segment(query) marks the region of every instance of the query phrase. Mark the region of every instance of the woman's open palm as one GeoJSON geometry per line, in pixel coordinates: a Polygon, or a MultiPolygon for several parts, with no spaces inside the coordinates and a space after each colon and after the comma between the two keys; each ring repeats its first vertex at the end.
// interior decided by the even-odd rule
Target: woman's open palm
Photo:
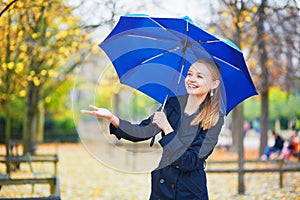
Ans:
{"type": "Polygon", "coordinates": [[[91,115],[99,118],[104,118],[110,120],[113,116],[113,115],[108,109],[104,108],[99,108],[93,105],[88,106],[93,109],[91,110],[81,110],[82,113],[85,114],[91,115]]]}

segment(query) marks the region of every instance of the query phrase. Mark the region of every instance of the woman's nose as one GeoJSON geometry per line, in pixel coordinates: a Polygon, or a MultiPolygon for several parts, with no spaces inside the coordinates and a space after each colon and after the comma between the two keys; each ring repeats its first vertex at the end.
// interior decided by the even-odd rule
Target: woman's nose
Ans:
{"type": "Polygon", "coordinates": [[[193,76],[189,76],[188,79],[188,81],[193,82],[195,81],[195,77],[193,76]]]}

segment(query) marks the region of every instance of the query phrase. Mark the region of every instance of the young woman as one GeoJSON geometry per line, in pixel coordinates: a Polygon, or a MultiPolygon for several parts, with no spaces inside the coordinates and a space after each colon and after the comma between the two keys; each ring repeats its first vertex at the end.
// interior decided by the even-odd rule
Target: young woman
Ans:
{"type": "Polygon", "coordinates": [[[158,111],[148,118],[144,120],[139,124],[133,124],[125,120],[119,118],[106,109],[94,106],[90,106],[93,110],[82,110],[82,113],[106,119],[110,121],[110,133],[115,135],[119,139],[129,140],[135,142],[146,140],[154,137],[157,133],[162,132],[162,137],[159,142],[163,149],[162,156],[159,165],[155,170],[151,172],[151,191],[150,200],[162,199],[163,200],[181,200],[185,199],[194,200],[203,200],[208,199],[208,194],[206,182],[205,165],[205,161],[212,152],[217,143],[219,134],[224,121],[223,116],[220,111],[220,92],[219,88],[220,80],[220,69],[211,59],[201,59],[192,64],[185,79],[185,84],[188,95],[179,96],[170,98],[165,105],[164,112],[158,111]]]}

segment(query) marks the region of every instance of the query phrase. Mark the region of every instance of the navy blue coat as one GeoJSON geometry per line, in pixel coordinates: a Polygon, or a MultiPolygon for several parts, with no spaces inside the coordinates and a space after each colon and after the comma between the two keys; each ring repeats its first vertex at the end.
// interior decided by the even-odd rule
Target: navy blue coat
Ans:
{"type": "MultiPolygon", "coordinates": [[[[150,200],[186,200],[203,200],[208,199],[208,195],[206,183],[206,175],[204,170],[205,166],[205,161],[210,154],[217,143],[219,134],[224,121],[224,116],[220,115],[219,121],[215,126],[208,130],[203,130],[201,126],[189,127],[184,127],[180,125],[184,116],[183,113],[187,100],[187,95],[171,98],[167,101],[164,112],[165,112],[169,122],[174,131],[162,137],[159,142],[163,149],[162,157],[158,167],[151,172],[151,191],[150,200]]],[[[159,132],[161,131],[156,125],[152,124],[152,116],[144,120],[139,124],[131,124],[130,122],[120,119],[120,123],[117,129],[111,124],[110,127],[110,133],[115,135],[119,140],[121,138],[135,142],[143,141],[151,138],[159,132]]]]}

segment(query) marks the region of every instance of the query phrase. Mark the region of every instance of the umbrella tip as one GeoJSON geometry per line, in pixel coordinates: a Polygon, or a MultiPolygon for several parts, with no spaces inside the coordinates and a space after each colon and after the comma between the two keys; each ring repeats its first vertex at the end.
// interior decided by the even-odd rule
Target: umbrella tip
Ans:
{"type": "Polygon", "coordinates": [[[188,16],[183,16],[182,18],[187,21],[193,24],[194,24],[193,20],[188,16]]]}

